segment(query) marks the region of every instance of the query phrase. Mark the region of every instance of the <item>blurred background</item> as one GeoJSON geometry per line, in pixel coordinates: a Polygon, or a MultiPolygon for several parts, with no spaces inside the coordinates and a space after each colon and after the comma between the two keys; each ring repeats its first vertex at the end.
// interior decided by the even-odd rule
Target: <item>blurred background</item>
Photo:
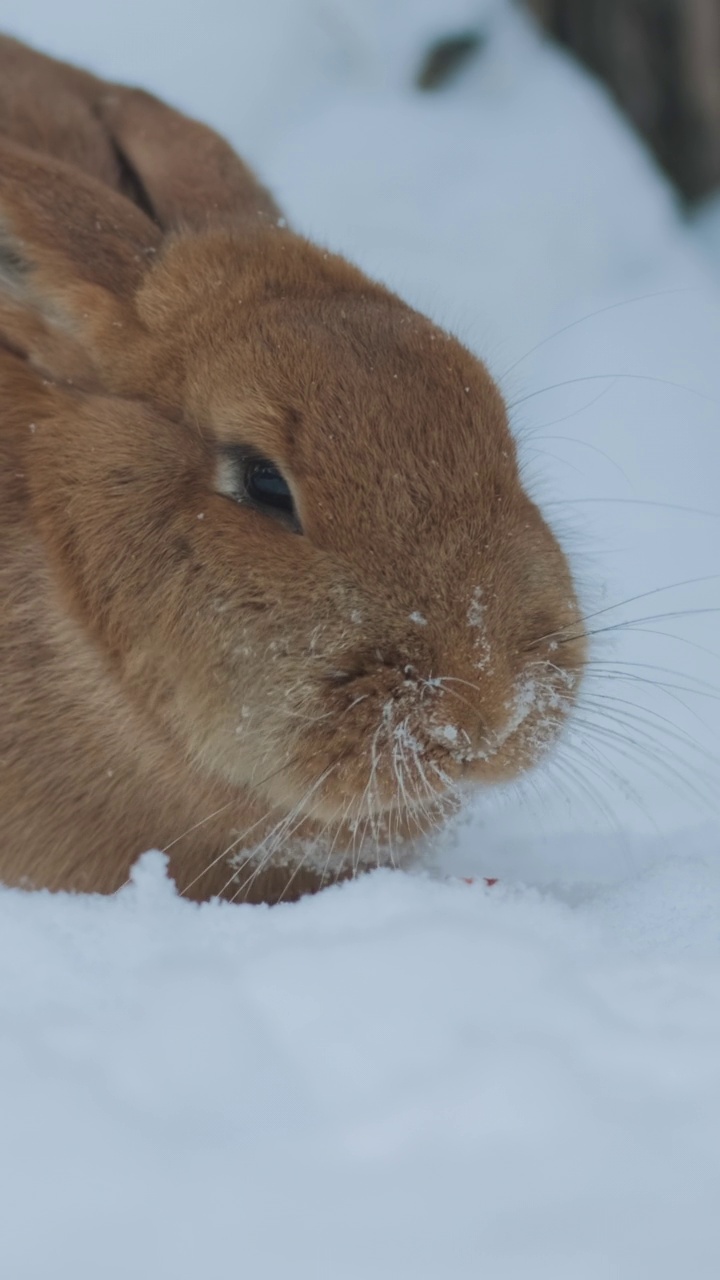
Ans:
{"type": "Polygon", "coordinates": [[[696,200],[714,190],[720,182],[720,4],[715,0],[529,0],[530,6],[547,29],[608,85],[613,96],[651,147],[660,164],[688,200],[696,200]]]}
{"type": "Polygon", "coordinates": [[[583,706],[563,755],[492,817],[485,798],[462,853],[483,848],[478,870],[515,867],[526,880],[608,877],[625,870],[628,854],[622,839],[597,847],[580,832],[660,832],[663,839],[717,817],[720,791],[720,587],[720,0],[262,0],[127,0],[121,5],[84,0],[0,0],[0,28],[114,80],[141,84],[221,130],[268,182],[296,228],[348,256],[459,336],[488,363],[504,389],[528,484],[570,553],[588,613],[600,610],[583,706]]]}

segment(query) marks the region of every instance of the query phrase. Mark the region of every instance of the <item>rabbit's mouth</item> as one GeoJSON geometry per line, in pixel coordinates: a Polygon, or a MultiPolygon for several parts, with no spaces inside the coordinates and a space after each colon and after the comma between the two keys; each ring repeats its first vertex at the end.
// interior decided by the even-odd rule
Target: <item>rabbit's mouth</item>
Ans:
{"type": "Polygon", "coordinates": [[[361,839],[384,845],[429,833],[456,812],[475,788],[513,779],[539,762],[555,744],[574,702],[582,669],[577,652],[575,664],[538,656],[518,675],[494,688],[459,677],[421,676],[416,670],[382,665],[361,674],[334,672],[331,712],[304,726],[296,741],[295,762],[277,781],[291,792],[283,801],[310,822],[337,832],[337,850],[361,839]]]}

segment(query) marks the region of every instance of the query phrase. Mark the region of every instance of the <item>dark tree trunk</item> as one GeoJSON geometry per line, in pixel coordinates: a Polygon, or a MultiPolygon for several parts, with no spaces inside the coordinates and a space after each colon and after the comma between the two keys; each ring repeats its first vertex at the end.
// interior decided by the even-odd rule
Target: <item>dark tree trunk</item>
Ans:
{"type": "Polygon", "coordinates": [[[720,0],[526,0],[550,32],[608,85],[621,106],[644,136],[660,162],[689,200],[699,198],[720,184],[720,0]]]}

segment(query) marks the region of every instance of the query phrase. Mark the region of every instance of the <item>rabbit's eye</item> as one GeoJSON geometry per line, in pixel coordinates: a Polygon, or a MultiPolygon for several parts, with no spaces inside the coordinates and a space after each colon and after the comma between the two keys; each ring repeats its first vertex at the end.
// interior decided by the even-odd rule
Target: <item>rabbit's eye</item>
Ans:
{"type": "Polygon", "coordinates": [[[294,505],[290,488],[278,468],[268,461],[260,459],[247,462],[245,469],[245,488],[248,497],[259,505],[294,515],[294,505]]]}
{"type": "Polygon", "coordinates": [[[226,445],[219,450],[215,480],[215,486],[218,491],[240,505],[248,506],[272,516],[297,533],[302,532],[290,487],[279,468],[271,461],[240,445],[226,445]]]}

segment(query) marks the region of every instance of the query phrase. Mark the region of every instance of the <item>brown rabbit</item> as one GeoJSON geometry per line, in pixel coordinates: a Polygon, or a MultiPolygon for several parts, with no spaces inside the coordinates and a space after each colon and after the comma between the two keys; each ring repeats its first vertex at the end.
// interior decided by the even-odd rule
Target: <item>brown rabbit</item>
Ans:
{"type": "Polygon", "coordinates": [[[487,784],[518,775],[551,746],[573,702],[586,645],[568,565],[558,544],[522,486],[502,398],[486,369],[460,344],[340,258],[288,231],[270,198],[221,138],[140,91],[118,89],[5,41],[0,46],[0,417],[0,875],[6,882],[107,892],[121,886],[140,851],[168,848],[172,872],[182,892],[270,899],[316,885],[368,856],[390,858],[397,841],[428,829],[453,807],[464,783],[487,784]]]}

